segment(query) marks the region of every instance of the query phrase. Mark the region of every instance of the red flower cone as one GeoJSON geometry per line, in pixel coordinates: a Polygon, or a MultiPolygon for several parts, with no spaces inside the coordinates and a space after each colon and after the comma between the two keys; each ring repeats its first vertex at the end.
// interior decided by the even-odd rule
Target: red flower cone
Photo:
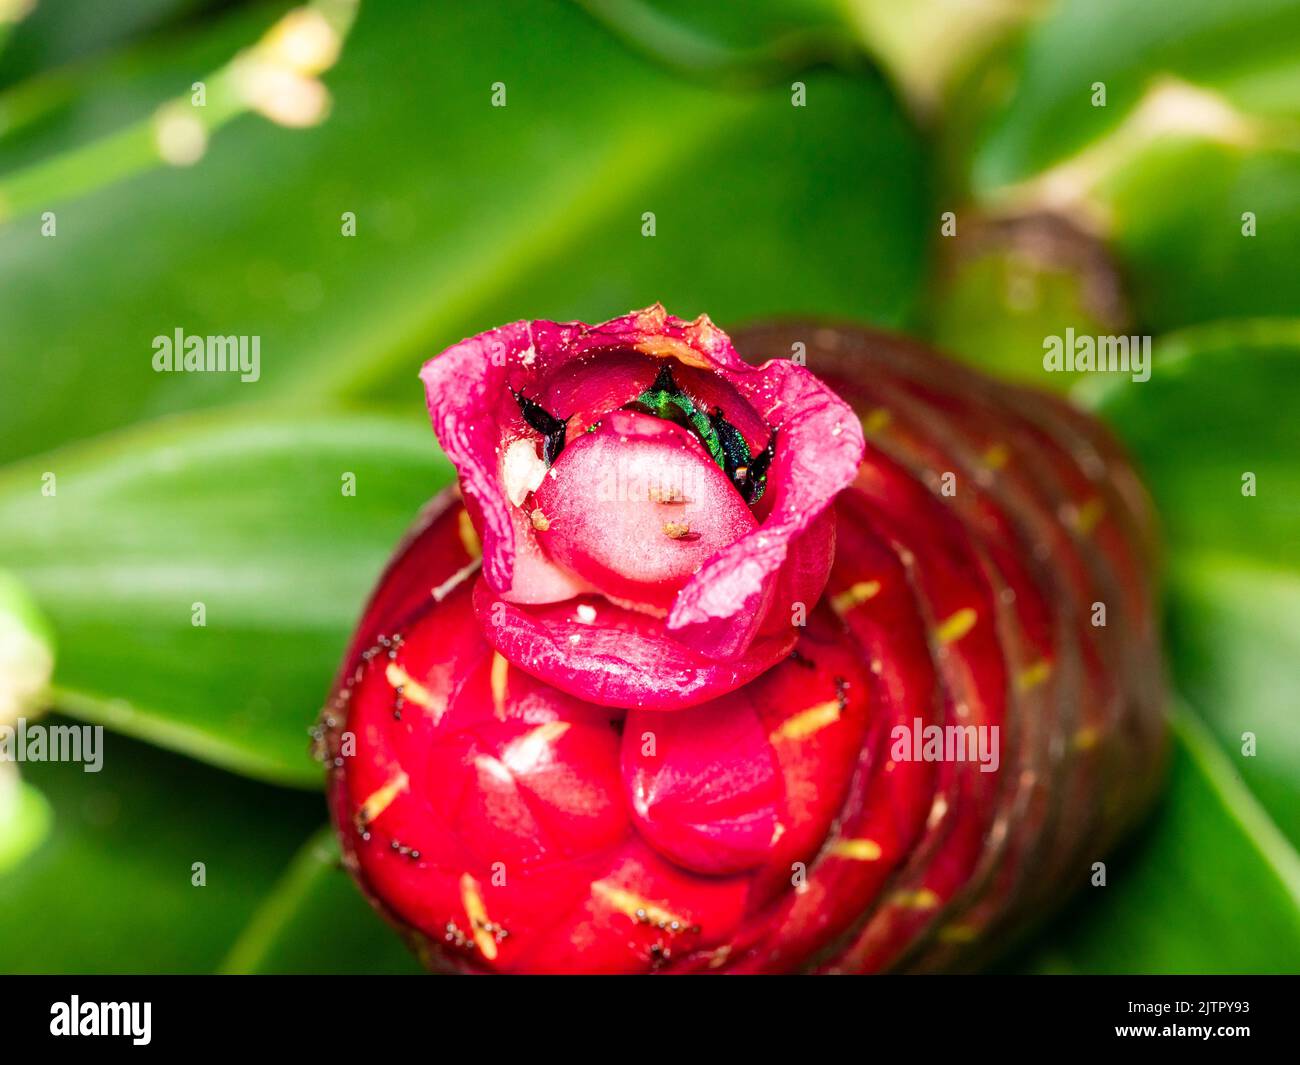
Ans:
{"type": "Polygon", "coordinates": [[[600,325],[519,322],[462,342],[422,371],[436,435],[460,472],[460,489],[434,499],[387,570],[363,616],[323,719],[331,804],[347,864],[368,896],[433,969],[506,972],[861,972],[972,966],[1079,886],[1152,797],[1165,747],[1162,668],[1154,609],[1152,516],[1142,487],[1101,427],[1056,400],[993,382],[894,337],[814,325],[754,329],[736,338],[750,365],[706,318],[688,324],[655,307],[600,325]],[[800,343],[820,377],[784,358],[800,343]]]}

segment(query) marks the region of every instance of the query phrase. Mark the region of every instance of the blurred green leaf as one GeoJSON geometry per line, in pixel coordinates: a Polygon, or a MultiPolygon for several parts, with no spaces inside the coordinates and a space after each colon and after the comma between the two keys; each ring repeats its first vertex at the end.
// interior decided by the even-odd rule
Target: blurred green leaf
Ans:
{"type": "MultiPolygon", "coordinates": [[[[0,90],[0,172],[8,182],[14,173],[45,160],[75,158],[76,149],[86,148],[149,119],[162,102],[182,95],[188,102],[195,81],[205,81],[240,48],[255,41],[273,23],[285,4],[240,6],[215,14],[210,21],[170,28],[164,36],[153,37],[36,74],[0,90]]],[[[82,175],[83,182],[95,188],[106,184],[110,174],[96,169],[82,175]]],[[[131,162],[115,150],[102,157],[109,168],[131,162]]],[[[153,146],[153,132],[145,126],[143,139],[153,154],[153,165],[161,165],[153,146]]],[[[56,209],[62,205],[47,187],[42,209],[56,209]]],[[[12,212],[12,205],[0,201],[0,220],[12,212]]],[[[212,115],[205,110],[195,117],[211,122],[212,115]]]]}
{"type": "Polygon", "coordinates": [[[1112,375],[1095,401],[1100,413],[1115,426],[1138,460],[1165,524],[1165,537],[1174,556],[1191,551],[1220,551],[1258,561],[1300,568],[1300,424],[1283,413],[1295,410],[1300,397],[1300,320],[1278,319],[1202,326],[1162,338],[1155,344],[1150,381],[1136,382],[1112,375]],[[1243,496],[1243,473],[1256,473],[1257,496],[1243,496]]]}
{"type": "Polygon", "coordinates": [[[1220,318],[1296,314],[1300,301],[1293,275],[1296,250],[1300,245],[1300,150],[1284,148],[1249,150],[1205,141],[1170,138],[1151,147],[1119,171],[1101,192],[1113,217],[1116,251],[1125,264],[1129,295],[1144,329],[1155,332],[1220,318]],[[1253,214],[1255,235],[1244,235],[1244,213],[1253,214]]]}
{"type": "MultiPolygon", "coordinates": [[[[0,55],[0,87],[43,70],[101,52],[138,34],[172,24],[218,4],[221,0],[114,0],[110,5],[98,0],[16,0],[19,11],[27,4],[32,9],[14,28],[0,55]]],[[[10,0],[5,9],[15,6],[10,0]]]]}
{"type": "Polygon", "coordinates": [[[1161,75],[1173,75],[1196,84],[1220,90],[1240,105],[1262,113],[1294,115],[1300,108],[1300,4],[1295,0],[1175,0],[1135,3],[1130,0],[1063,0],[1032,28],[1027,37],[1018,85],[1005,109],[992,125],[975,165],[974,185],[984,192],[1025,179],[1070,156],[1115,127],[1161,75]],[[1106,106],[1092,106],[1093,84],[1105,83],[1106,106]]]}
{"type": "Polygon", "coordinates": [[[1233,765],[1294,843],[1300,844],[1300,723],[1294,710],[1300,697],[1300,467],[1300,425],[1290,413],[1300,408],[1300,321],[1279,321],[1198,327],[1158,343],[1148,383],[1119,382],[1104,393],[1099,407],[1132,449],[1156,501],[1168,543],[1170,656],[1178,687],[1220,739],[1233,765]],[[1243,495],[1243,474],[1256,477],[1256,496],[1243,495]],[[1255,735],[1255,754],[1243,754],[1244,732],[1255,735]]]}
{"type": "Polygon", "coordinates": [[[1184,711],[1176,716],[1176,737],[1169,789],[1150,828],[1136,836],[1122,856],[1108,863],[1106,887],[1081,887],[1088,895],[1045,931],[1039,944],[1012,961],[1010,967],[1022,971],[1106,973],[1292,973],[1300,953],[1300,859],[1237,777],[1235,768],[1194,715],[1184,711]]]}
{"type": "Polygon", "coordinates": [[[54,680],[54,702],[74,714],[231,769],[279,782],[318,787],[321,773],[307,755],[307,728],[314,721],[366,593],[421,504],[452,477],[427,425],[372,416],[303,417],[272,409],[263,415],[191,415],[108,436],[0,471],[0,556],[20,576],[51,618],[62,649],[54,680]],[[43,495],[44,473],[54,474],[56,495],[43,495]],[[344,495],[346,474],[355,474],[355,495],[344,495]],[[204,625],[193,624],[201,603],[204,625]]]}
{"type": "MultiPolygon", "coordinates": [[[[163,100],[152,100],[151,112],[141,119],[0,176],[0,209],[13,216],[41,213],[43,238],[56,237],[53,207],[166,164],[179,167],[190,167],[201,159],[212,136],[236,117],[256,111],[294,128],[316,125],[329,114],[329,93],[315,77],[333,64],[350,28],[358,0],[313,0],[285,15],[252,42],[214,65],[190,66],[163,89],[163,100]]],[[[63,78],[45,100],[28,98],[27,86],[10,95],[19,97],[17,122],[43,123],[42,102],[58,114],[58,90],[76,79],[63,78]]],[[[137,100],[142,96],[139,83],[160,75],[156,70],[134,80],[131,88],[137,100]]],[[[13,124],[13,100],[0,101],[13,124]]],[[[26,142],[49,140],[26,129],[26,142]]],[[[125,92],[111,102],[118,108],[127,99],[125,92]]],[[[221,26],[220,37],[225,40],[230,23],[221,26]]],[[[123,70],[139,69],[129,62],[123,70]]]]}
{"type": "Polygon", "coordinates": [[[744,4],[701,4],[696,0],[577,0],[580,5],[628,43],[670,67],[687,73],[750,81],[770,80],[822,61],[846,60],[857,51],[847,6],[837,0],[751,0],[744,4]]]}
{"type": "Polygon", "coordinates": [[[961,127],[969,124],[973,132],[983,124],[974,120],[988,113],[988,103],[1005,103],[1009,70],[1007,52],[1015,47],[1025,24],[1043,13],[1039,0],[999,0],[995,3],[967,3],[951,0],[837,0],[856,26],[864,46],[905,94],[913,110],[928,123],[943,127],[939,155],[947,153],[954,138],[964,142],[968,136],[961,127]]]}
{"type": "Polygon", "coordinates": [[[22,773],[47,796],[53,812],[52,830],[43,844],[17,867],[0,874],[0,970],[10,973],[62,972],[67,973],[210,972],[271,887],[300,840],[321,818],[319,798],[241,780],[106,732],[101,772],[88,774],[76,763],[24,764],[22,773]],[[203,862],[206,886],[193,886],[194,862],[203,862]]]}
{"type": "Polygon", "coordinates": [[[1300,718],[1295,711],[1300,697],[1297,664],[1300,660],[1300,573],[1295,568],[1206,553],[1177,558],[1170,578],[1169,643],[1179,682],[1210,722],[1234,765],[1294,845],[1300,846],[1300,718]]]}
{"type": "Polygon", "coordinates": [[[263,903],[223,963],[221,971],[233,973],[410,974],[424,971],[396,934],[370,908],[340,864],[340,855],[332,828],[327,826],[314,835],[295,857],[279,883],[263,903]]]}
{"type": "Polygon", "coordinates": [[[196,167],[158,169],[59,208],[57,238],[41,237],[37,218],[16,219],[0,230],[0,359],[18,372],[0,395],[0,451],[20,455],[165,412],[279,396],[307,409],[330,396],[364,393],[419,411],[423,399],[412,375],[424,357],[465,335],[523,316],[599,319],[660,300],[681,316],[707,312],[724,326],[752,316],[799,312],[854,316],[898,325],[913,306],[926,253],[920,234],[926,196],[921,151],[886,89],[824,70],[807,75],[807,107],[793,107],[787,86],[751,94],[687,84],[629,53],[593,20],[567,3],[508,3],[467,7],[365,4],[339,63],[327,76],[336,108],[321,128],[290,132],[250,115],[220,131],[196,167]],[[218,373],[173,377],[152,371],[152,339],[180,327],[190,335],[260,336],[264,370],[257,386],[218,373]],[[344,211],[356,212],[356,237],[340,236],[344,211]],[[506,86],[507,107],[490,106],[495,82],[506,86]],[[642,237],[644,213],[656,215],[656,237],[642,237]]]}

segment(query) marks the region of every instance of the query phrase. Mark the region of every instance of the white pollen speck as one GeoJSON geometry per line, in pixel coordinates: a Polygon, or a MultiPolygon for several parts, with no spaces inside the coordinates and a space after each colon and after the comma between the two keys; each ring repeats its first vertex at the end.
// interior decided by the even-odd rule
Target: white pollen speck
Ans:
{"type": "Polygon", "coordinates": [[[579,604],[576,610],[578,620],[585,624],[590,624],[594,622],[596,618],[596,612],[595,608],[588,604],[579,604]]]}
{"type": "Polygon", "coordinates": [[[572,645],[577,645],[580,641],[581,638],[579,634],[575,633],[568,636],[569,643],[572,645]]]}

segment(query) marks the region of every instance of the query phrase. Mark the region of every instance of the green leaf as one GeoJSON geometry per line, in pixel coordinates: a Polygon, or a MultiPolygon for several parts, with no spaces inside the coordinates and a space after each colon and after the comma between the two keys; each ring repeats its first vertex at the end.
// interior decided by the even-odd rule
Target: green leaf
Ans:
{"type": "Polygon", "coordinates": [[[1293,0],[1239,0],[1228,5],[1217,0],[1158,0],[1144,4],[1123,0],[1063,0],[1028,33],[1016,91],[988,133],[975,167],[975,185],[984,192],[1033,176],[1110,132],[1163,74],[1221,91],[1240,105],[1256,112],[1293,114],[1300,109],[1300,79],[1294,75],[1300,56],[1300,5],[1293,0]],[[1105,106],[1092,106],[1093,85],[1105,84],[1105,106]]]}
{"type": "Polygon", "coordinates": [[[1180,682],[1213,727],[1232,763],[1293,844],[1300,845],[1300,717],[1295,713],[1300,694],[1296,663],[1300,661],[1300,573],[1294,568],[1208,554],[1179,556],[1170,579],[1169,647],[1180,682]]]}
{"type": "MultiPolygon", "coordinates": [[[[102,188],[119,169],[138,170],[138,163],[114,141],[139,133],[149,165],[160,166],[150,119],[162,102],[180,97],[188,106],[195,81],[202,81],[210,92],[212,75],[241,47],[257,40],[282,11],[283,5],[254,4],[225,10],[200,25],[172,28],[163,35],[101,53],[97,51],[71,64],[37,72],[0,90],[0,143],[3,147],[0,189],[9,189],[15,175],[48,160],[57,172],[68,167],[84,171],[65,176],[75,187],[102,188]]],[[[37,191],[41,211],[62,207],[47,170],[41,172],[37,191]]],[[[13,195],[0,196],[0,220],[14,212],[13,195]]],[[[217,108],[206,106],[194,116],[204,122],[218,122],[217,108]]],[[[41,4],[36,11],[54,14],[54,5],[41,4]]]]}
{"type": "Polygon", "coordinates": [[[1144,329],[1155,332],[1221,318],[1295,314],[1300,305],[1293,280],[1295,250],[1300,244],[1300,149],[1280,147],[1250,150],[1200,140],[1172,139],[1155,144],[1122,169],[1100,191],[1113,218],[1116,251],[1125,264],[1129,295],[1144,329]],[[1253,221],[1243,217],[1253,215],[1254,235],[1242,232],[1253,221]]]}
{"type": "Polygon", "coordinates": [[[240,936],[220,968],[226,973],[409,974],[424,971],[396,934],[373,912],[340,864],[340,855],[332,828],[327,826],[314,835],[302,848],[240,936]]]}
{"type": "Polygon", "coordinates": [[[1106,887],[1081,887],[1088,895],[1045,931],[1038,945],[1010,962],[1011,969],[1047,972],[1122,973],[1291,973],[1300,954],[1300,858],[1238,778],[1233,765],[1193,714],[1183,710],[1176,716],[1176,738],[1168,791],[1150,828],[1137,836],[1122,856],[1108,863],[1106,887]]]}
{"type": "Polygon", "coordinates": [[[685,83],[628,51],[586,14],[567,4],[508,2],[486,6],[364,4],[340,61],[326,76],[335,109],[320,128],[293,132],[245,115],[218,132],[197,166],[156,169],[58,207],[58,237],[41,237],[38,218],[15,218],[0,230],[0,354],[12,385],[0,393],[0,452],[22,455],[167,412],[280,398],[302,405],[363,393],[420,412],[423,398],[413,376],[423,358],[466,335],[520,317],[600,319],[660,300],[684,317],[706,312],[726,326],[748,317],[795,312],[850,315],[898,325],[911,311],[925,259],[926,192],[919,144],[885,87],[826,70],[807,73],[807,106],[793,107],[788,86],[746,93],[685,83]],[[255,385],[226,374],[168,375],[152,370],[153,340],[180,328],[192,336],[260,336],[263,374],[255,385]],[[341,215],[356,212],[356,237],[341,236],[341,215]],[[495,82],[505,84],[507,107],[491,106],[495,82]],[[656,236],[641,236],[646,212],[655,214],[656,236]]]}
{"type": "Polygon", "coordinates": [[[938,155],[949,154],[954,147],[966,151],[965,140],[982,126],[990,104],[1003,105],[1007,94],[1007,53],[1017,45],[1024,24],[1041,13],[1041,6],[1032,0],[1014,0],[993,4],[956,4],[948,0],[909,0],[908,4],[889,0],[837,0],[857,27],[863,45],[906,95],[913,111],[942,129],[938,155]]]}
{"type": "Polygon", "coordinates": [[[1221,550],[1256,559],[1300,566],[1300,469],[1295,460],[1300,444],[1300,424],[1285,415],[1300,396],[1300,320],[1277,320],[1202,326],[1163,338],[1154,345],[1150,381],[1136,383],[1121,375],[1110,375],[1096,401],[1100,413],[1114,425],[1138,459],[1163,520],[1171,552],[1221,550]],[[1243,473],[1256,474],[1257,495],[1243,495],[1243,473]]]}
{"type": "Polygon", "coordinates": [[[690,0],[577,0],[583,8],[628,43],[670,67],[692,74],[749,82],[770,80],[822,61],[846,60],[855,52],[854,33],[845,5],[834,0],[753,0],[743,5],[709,5],[690,0]]]}
{"type": "Polygon", "coordinates": [[[212,414],[158,422],[9,467],[0,476],[0,552],[49,614],[62,648],[54,679],[54,702],[66,711],[230,769],[284,783],[318,787],[321,771],[307,756],[307,730],[316,716],[363,601],[405,528],[424,501],[450,480],[451,472],[426,425],[391,418],[344,414],[311,418],[272,409],[262,414],[212,414]],[[355,496],[345,493],[354,474],[355,496]]]}
{"type": "MultiPolygon", "coordinates": [[[[0,55],[0,87],[45,69],[104,51],[138,34],[155,29],[216,5],[219,0],[116,0],[109,6],[98,0],[60,0],[56,3],[35,3],[29,14],[18,23],[0,55]]],[[[15,6],[9,2],[6,12],[15,6]]]]}
{"type": "Polygon", "coordinates": [[[1168,604],[1170,657],[1177,686],[1219,738],[1235,767],[1292,841],[1300,845],[1300,724],[1295,713],[1300,691],[1300,533],[1300,427],[1289,413],[1300,408],[1300,321],[1277,321],[1198,327],[1157,344],[1149,382],[1117,382],[1100,398],[1100,408],[1132,449],[1156,501],[1168,544],[1168,604]],[[1246,474],[1255,477],[1255,495],[1244,495],[1246,474]],[[1254,735],[1254,753],[1247,753],[1246,732],[1254,735]]]}
{"type": "Polygon", "coordinates": [[[320,818],[320,798],[248,782],[105,733],[101,772],[87,773],[76,763],[23,764],[22,773],[46,796],[53,815],[49,836],[21,864],[0,873],[0,970],[10,973],[68,972],[107,973],[211,971],[274,882],[295,846],[320,818]],[[206,886],[194,886],[195,862],[202,862],[206,886]]]}

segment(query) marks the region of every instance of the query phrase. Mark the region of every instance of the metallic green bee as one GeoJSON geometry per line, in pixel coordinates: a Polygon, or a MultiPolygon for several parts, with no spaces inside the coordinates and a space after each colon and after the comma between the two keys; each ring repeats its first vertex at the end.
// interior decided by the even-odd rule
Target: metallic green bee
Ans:
{"type": "Polygon", "coordinates": [[[766,486],[767,471],[775,454],[776,432],[772,433],[766,448],[756,457],[752,456],[748,445],[741,433],[726,419],[720,407],[716,406],[710,411],[697,407],[693,400],[678,387],[669,364],[665,363],[661,367],[652,385],[624,408],[643,412],[678,423],[693,431],[715,462],[725,473],[748,504],[756,503],[762,496],[766,486]]]}
{"type": "MultiPolygon", "coordinates": [[[[701,409],[679,386],[666,362],[661,367],[652,385],[621,409],[637,411],[675,422],[692,431],[749,505],[758,502],[765,490],[768,470],[775,453],[777,433],[774,429],[764,450],[754,457],[742,434],[727,420],[718,405],[709,410],[701,409]]],[[[567,423],[553,415],[537,402],[511,389],[526,423],[543,437],[543,458],[549,468],[566,445],[567,423]]],[[[587,431],[595,431],[593,424],[587,431]]]]}

